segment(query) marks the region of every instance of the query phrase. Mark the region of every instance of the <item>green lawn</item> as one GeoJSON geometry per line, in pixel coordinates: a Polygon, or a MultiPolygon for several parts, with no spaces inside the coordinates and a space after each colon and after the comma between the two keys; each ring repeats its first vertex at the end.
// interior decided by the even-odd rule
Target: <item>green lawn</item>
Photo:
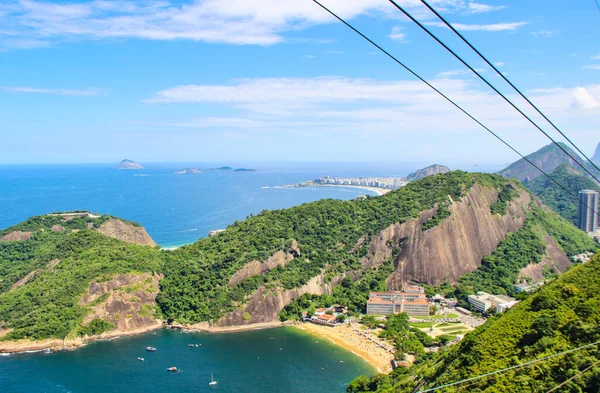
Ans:
{"type": "Polygon", "coordinates": [[[443,315],[432,315],[425,317],[419,316],[411,317],[415,319],[426,320],[432,320],[449,318],[450,319],[458,318],[460,317],[456,314],[447,314],[443,315]]]}

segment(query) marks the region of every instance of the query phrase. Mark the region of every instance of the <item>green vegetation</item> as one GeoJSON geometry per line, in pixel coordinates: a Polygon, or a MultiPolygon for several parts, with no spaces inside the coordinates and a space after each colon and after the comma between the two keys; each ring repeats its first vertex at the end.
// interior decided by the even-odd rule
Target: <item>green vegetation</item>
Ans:
{"type": "Polygon", "coordinates": [[[502,188],[498,195],[497,201],[490,206],[491,212],[493,214],[506,215],[508,210],[508,203],[520,195],[512,184],[505,184],[502,188]]]}
{"type": "Polygon", "coordinates": [[[89,336],[98,335],[111,330],[115,328],[114,324],[104,320],[95,318],[85,327],[81,327],[78,332],[80,336],[89,336]]]}
{"type": "MultiPolygon", "coordinates": [[[[598,325],[600,321],[600,254],[596,254],[593,260],[586,264],[575,267],[520,303],[505,314],[491,318],[483,325],[465,336],[461,343],[447,350],[443,350],[432,358],[419,361],[408,371],[376,376],[372,378],[360,377],[349,385],[347,392],[413,392],[417,386],[421,390],[458,381],[556,354],[600,340],[598,325]]],[[[468,386],[469,391],[484,392],[546,392],[600,360],[597,345],[585,349],[552,358],[531,366],[512,370],[462,386],[457,386],[442,390],[449,393],[462,391],[468,386]]],[[[600,367],[593,368],[564,385],[559,392],[600,392],[600,367]]],[[[455,337],[443,337],[444,342],[455,337]]]]}
{"type": "MultiPolygon", "coordinates": [[[[577,226],[577,219],[578,201],[571,195],[551,180],[544,176],[540,176],[526,185],[543,203],[557,212],[563,217],[573,224],[577,226]]],[[[567,189],[571,194],[577,195],[580,190],[589,189],[600,191],[600,187],[592,180],[566,164],[562,164],[556,168],[552,174],[553,178],[567,189]]]]}
{"type": "Polygon", "coordinates": [[[423,223],[422,230],[425,231],[434,227],[438,225],[442,221],[446,218],[450,217],[451,213],[447,206],[450,201],[444,201],[438,205],[437,210],[434,216],[430,219],[423,223]]]}
{"type": "MultiPolygon", "coordinates": [[[[79,300],[91,281],[95,278],[133,272],[153,272],[161,270],[160,252],[149,247],[127,244],[90,230],[83,230],[75,233],[65,232],[37,231],[30,240],[0,243],[0,270],[3,274],[1,285],[0,302],[0,321],[4,321],[6,327],[14,328],[12,332],[5,336],[3,340],[24,338],[41,339],[54,337],[64,338],[71,334],[77,334],[81,322],[89,309],[79,304],[79,300]],[[34,269],[42,269],[27,284],[8,292],[12,284],[34,269]],[[51,270],[44,269],[54,258],[60,258],[60,263],[51,270]]],[[[24,226],[31,225],[31,221],[40,222],[37,218],[26,222],[24,226]]],[[[18,226],[11,230],[23,230],[23,226],[18,226]]],[[[63,224],[73,223],[74,219],[63,224]]],[[[94,330],[99,328],[93,324],[94,330]]]]}

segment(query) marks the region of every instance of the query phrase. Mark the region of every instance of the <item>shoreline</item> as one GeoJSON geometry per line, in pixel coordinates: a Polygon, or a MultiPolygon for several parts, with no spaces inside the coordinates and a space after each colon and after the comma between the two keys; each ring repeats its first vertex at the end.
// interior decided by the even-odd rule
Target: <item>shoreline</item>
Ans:
{"type": "Polygon", "coordinates": [[[164,327],[164,322],[158,319],[153,325],[135,329],[127,330],[115,330],[95,336],[87,336],[82,338],[64,339],[51,338],[38,341],[34,341],[26,339],[21,339],[13,341],[0,341],[0,354],[5,353],[12,354],[38,352],[49,350],[55,352],[67,350],[72,351],[82,347],[92,342],[109,340],[122,337],[134,336],[151,332],[164,327]]]}
{"type": "Polygon", "coordinates": [[[388,193],[393,190],[383,188],[366,186],[349,185],[327,184],[312,184],[303,186],[297,185],[275,186],[271,188],[285,188],[290,189],[297,188],[320,187],[331,187],[348,188],[352,188],[368,190],[373,192],[380,196],[384,195],[388,193]]]}
{"type": "Polygon", "coordinates": [[[390,373],[392,369],[391,363],[394,357],[392,354],[379,347],[374,343],[363,340],[362,336],[354,332],[350,326],[345,326],[331,327],[306,323],[294,325],[295,328],[322,338],[326,338],[334,344],[339,346],[351,352],[355,355],[360,357],[376,369],[380,373],[390,373]]]}

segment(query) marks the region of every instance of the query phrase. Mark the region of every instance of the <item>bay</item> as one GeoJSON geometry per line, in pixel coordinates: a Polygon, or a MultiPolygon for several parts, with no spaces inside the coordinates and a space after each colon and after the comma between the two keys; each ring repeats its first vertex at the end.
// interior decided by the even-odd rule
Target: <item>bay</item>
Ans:
{"type": "Polygon", "coordinates": [[[291,327],[231,333],[212,334],[190,333],[186,334],[176,331],[163,330],[139,336],[118,338],[113,340],[93,343],[72,352],[14,354],[8,357],[0,357],[0,390],[4,393],[20,393],[43,392],[51,393],[160,392],[266,392],[281,393],[328,392],[344,392],[348,383],[357,376],[363,374],[371,375],[376,371],[362,359],[348,351],[329,342],[291,327]],[[208,386],[212,372],[218,383],[214,386],[208,386]],[[157,348],[156,352],[145,352],[145,346],[153,346],[157,348]],[[167,367],[177,367],[180,372],[167,372],[167,367]],[[198,347],[189,347],[188,344],[203,344],[198,347]],[[137,357],[143,357],[144,361],[138,361],[137,357]]]}

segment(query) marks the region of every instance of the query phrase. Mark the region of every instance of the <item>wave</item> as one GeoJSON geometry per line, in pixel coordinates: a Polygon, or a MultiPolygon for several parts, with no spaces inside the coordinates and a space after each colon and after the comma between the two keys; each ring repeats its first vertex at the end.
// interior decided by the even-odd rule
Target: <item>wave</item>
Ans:
{"type": "Polygon", "coordinates": [[[194,228],[192,229],[177,231],[181,233],[186,232],[193,232],[198,231],[198,228],[194,228]]]}

